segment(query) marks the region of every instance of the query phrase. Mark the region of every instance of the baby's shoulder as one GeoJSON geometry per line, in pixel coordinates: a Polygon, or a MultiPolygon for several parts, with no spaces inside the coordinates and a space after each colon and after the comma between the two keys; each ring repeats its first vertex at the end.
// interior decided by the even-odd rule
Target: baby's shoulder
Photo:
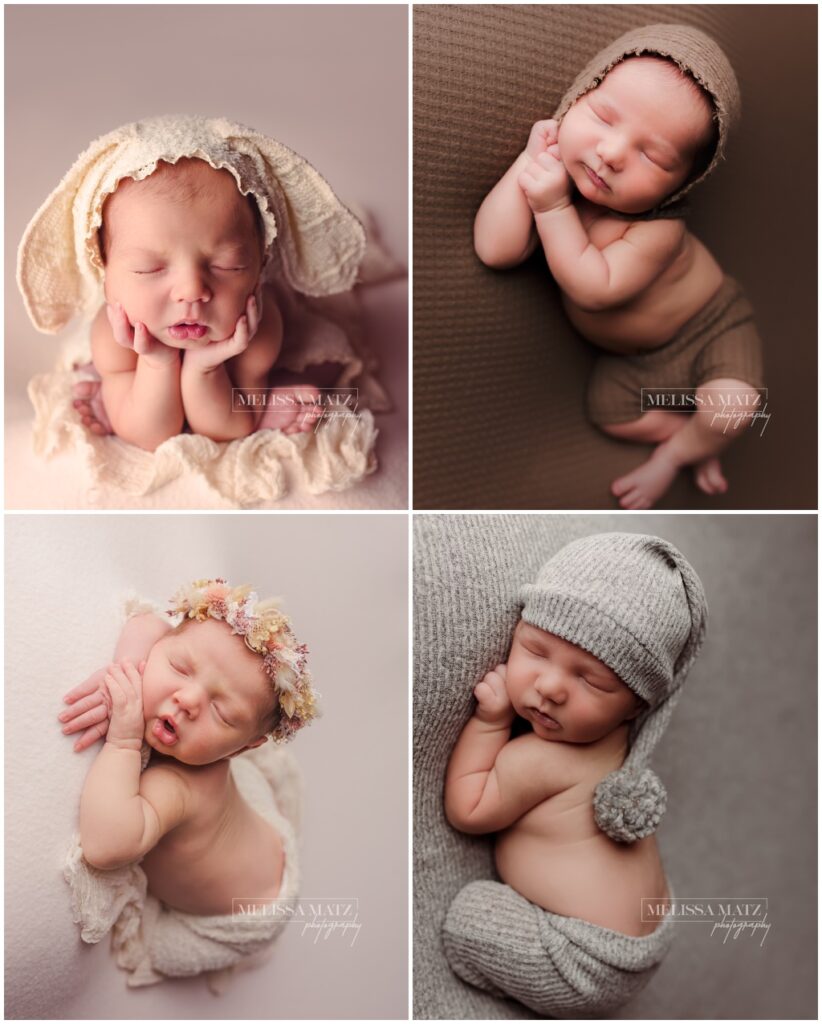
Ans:
{"type": "Polygon", "coordinates": [[[682,245],[688,234],[687,226],[684,220],[680,218],[661,218],[652,220],[628,221],[624,236],[625,240],[634,246],[650,252],[661,251],[668,251],[682,245]]]}
{"type": "Polygon", "coordinates": [[[550,785],[552,791],[557,792],[577,784],[585,775],[586,764],[575,744],[543,739],[532,732],[510,740],[504,749],[509,768],[513,768],[513,774],[521,778],[534,780],[545,779],[550,785]]]}
{"type": "Polygon", "coordinates": [[[162,758],[158,760],[153,759],[143,773],[141,779],[141,794],[154,793],[169,798],[175,796],[185,803],[186,812],[185,817],[189,820],[200,816],[204,811],[212,809],[218,794],[225,789],[225,768],[219,761],[216,765],[193,766],[168,758],[162,758]]]}

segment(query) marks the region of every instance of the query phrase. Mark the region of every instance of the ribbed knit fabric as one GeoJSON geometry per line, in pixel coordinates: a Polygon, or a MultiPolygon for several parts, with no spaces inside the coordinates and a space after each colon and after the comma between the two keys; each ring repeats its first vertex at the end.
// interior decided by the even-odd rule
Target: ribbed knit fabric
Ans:
{"type": "MultiPolygon", "coordinates": [[[[595,53],[625,32],[642,24],[675,21],[702,28],[731,54],[739,8],[717,5],[420,5],[414,9],[414,490],[416,508],[615,509],[609,482],[637,465],[638,449],[602,435],[586,418],[584,396],[595,352],[577,336],[562,310],[558,292],[539,253],[515,270],[502,273],[484,268],[473,252],[472,223],[480,203],[523,147],[533,122],[552,115],[571,83],[595,53]]],[[[702,501],[683,473],[665,501],[665,507],[686,508],[702,501]]],[[[746,507],[751,494],[736,490],[735,507],[746,507]]]]}
{"type": "Polygon", "coordinates": [[[704,641],[708,608],[703,586],[694,569],[673,545],[659,537],[641,534],[603,533],[573,541],[542,566],[534,583],[522,587],[523,620],[584,649],[608,666],[628,687],[648,704],[650,709],[636,720],[631,736],[629,753],[622,767],[604,778],[595,791],[594,808],[598,826],[615,840],[629,843],[653,833],[665,811],[666,791],[648,765],[653,749],[667,726],[685,678],[704,641]]]}
{"type": "Polygon", "coordinates": [[[543,560],[587,527],[565,516],[416,516],[414,522],[414,825],[413,846],[414,868],[414,1017],[421,1019],[521,1019],[531,1012],[467,986],[451,971],[443,955],[441,929],[449,904],[467,882],[494,875],[491,837],[473,837],[457,832],[445,821],[442,791],[448,758],[472,710],[474,685],[490,667],[506,658],[519,613],[517,594],[523,582],[534,577],[543,560]]]}
{"type": "Polygon", "coordinates": [[[529,902],[507,885],[493,881],[476,881],[464,887],[451,904],[443,928],[444,951],[453,970],[466,982],[491,994],[513,998],[541,1016],[564,1018],[590,1017],[612,1011],[628,1002],[643,989],[672,945],[674,920],[668,916],[649,936],[631,937],[587,922],[550,913],[529,902]]]}
{"type": "Polygon", "coordinates": [[[738,283],[726,275],[723,285],[712,299],[676,332],[673,338],[661,347],[631,355],[600,355],[595,362],[588,388],[588,414],[593,422],[600,425],[630,422],[642,414],[642,389],[657,389],[662,392],[677,388],[693,389],[710,381],[724,378],[740,380],[756,388],[764,388],[763,346],[753,316],[753,310],[738,283]]]}

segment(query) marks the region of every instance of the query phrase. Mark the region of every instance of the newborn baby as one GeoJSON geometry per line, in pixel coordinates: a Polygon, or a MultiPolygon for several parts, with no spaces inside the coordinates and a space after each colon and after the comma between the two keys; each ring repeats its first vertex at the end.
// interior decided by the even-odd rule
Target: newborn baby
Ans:
{"type": "Polygon", "coordinates": [[[650,458],[636,470],[614,481],[611,490],[625,508],[648,509],[665,493],[682,467],[693,466],[697,486],[710,495],[727,490],[718,455],[753,422],[762,386],[761,345],[743,292],[686,226],[680,197],[709,172],[721,156],[729,124],[739,104],[736,80],[724,54],[710,38],[689,27],[659,25],[626,34],[590,62],[560,106],[557,119],[536,122],[525,149],[482,203],[475,220],[475,250],[484,263],[502,269],[522,262],[540,243],[572,324],[586,339],[610,353],[596,363],[587,396],[590,419],[607,434],[624,440],[658,444],[650,458]],[[686,411],[642,406],[643,389],[681,402],[686,411]]]}
{"type": "Polygon", "coordinates": [[[106,739],[86,778],[80,805],[80,835],[84,858],[93,866],[106,871],[140,860],[151,892],[167,906],[194,915],[231,915],[233,898],[262,907],[279,894],[285,866],[282,838],[240,795],[229,768],[231,757],[264,744],[270,734],[277,742],[289,738],[316,715],[315,699],[305,665],[306,647],[297,644],[286,617],[270,602],[262,603],[246,588],[230,588],[223,580],[197,582],[179,593],[174,611],[183,621],[173,629],[155,615],[142,615],[128,621],[115,653],[120,659],[65,696],[71,707],[61,715],[66,734],[86,730],[74,749],[82,749],[102,735],[106,739]],[[149,765],[141,774],[141,752],[145,743],[151,748],[149,765]]]}
{"type": "Polygon", "coordinates": [[[702,643],[706,610],[701,582],[680,553],[663,539],[644,535],[601,534],[568,544],[540,570],[537,583],[522,589],[523,608],[507,662],[488,673],[475,687],[477,708],[463,730],[449,762],[445,786],[445,812],[450,823],[464,833],[495,833],[495,863],[501,882],[474,882],[460,892],[448,913],[443,934],[452,969],[471,984],[516,998],[543,1015],[606,1013],[637,993],[668,950],[671,920],[657,909],[668,906],[670,894],[654,833],[665,806],[664,788],[645,762],[669,718],[685,676],[702,643]],[[580,981],[578,957],[585,963],[591,986],[580,981]]]}
{"type": "Polygon", "coordinates": [[[87,427],[97,434],[111,432],[149,451],[188,426],[191,431],[221,442],[243,437],[260,428],[279,428],[290,434],[312,428],[318,416],[316,388],[278,389],[276,406],[241,405],[233,387],[244,393],[267,388],[283,342],[283,324],[271,286],[262,283],[265,250],[263,226],[255,198],[242,195],[231,173],[196,158],[182,158],[174,164],[160,161],[155,172],[139,181],[125,177],[104,203],[99,239],[106,302],[91,324],[92,363],[102,379],[101,403],[94,382],[77,384],[75,405],[87,427]]]}

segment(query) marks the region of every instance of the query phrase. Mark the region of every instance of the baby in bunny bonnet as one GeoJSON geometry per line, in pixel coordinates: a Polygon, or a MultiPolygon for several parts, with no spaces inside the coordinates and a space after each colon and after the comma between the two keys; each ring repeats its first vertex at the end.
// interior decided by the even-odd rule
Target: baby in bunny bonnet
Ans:
{"type": "Polygon", "coordinates": [[[312,166],[275,140],[225,120],[194,117],[161,117],[125,126],[93,142],[34,218],[21,243],[19,280],[29,313],[40,330],[58,331],[73,312],[96,310],[91,325],[91,356],[102,382],[86,381],[75,386],[75,404],[87,429],[98,434],[111,433],[149,452],[186,429],[216,441],[231,441],[268,427],[292,434],[312,429],[320,414],[318,389],[285,377],[273,391],[268,390],[283,344],[283,319],[266,272],[272,262],[295,290],[314,296],[350,289],[366,245],[363,229],[312,166]]]}

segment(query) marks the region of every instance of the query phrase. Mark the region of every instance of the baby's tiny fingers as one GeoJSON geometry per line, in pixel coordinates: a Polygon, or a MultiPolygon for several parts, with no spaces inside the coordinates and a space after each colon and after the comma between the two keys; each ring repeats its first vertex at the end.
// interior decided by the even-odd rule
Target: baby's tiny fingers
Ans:
{"type": "Polygon", "coordinates": [[[84,729],[108,719],[109,715],[105,706],[101,704],[81,715],[63,726],[63,733],[67,735],[84,729]]]}
{"type": "Polygon", "coordinates": [[[105,737],[108,730],[108,725],[107,721],[103,721],[87,730],[84,734],[75,741],[73,748],[75,752],[79,752],[91,745],[100,738],[105,737]]]}

